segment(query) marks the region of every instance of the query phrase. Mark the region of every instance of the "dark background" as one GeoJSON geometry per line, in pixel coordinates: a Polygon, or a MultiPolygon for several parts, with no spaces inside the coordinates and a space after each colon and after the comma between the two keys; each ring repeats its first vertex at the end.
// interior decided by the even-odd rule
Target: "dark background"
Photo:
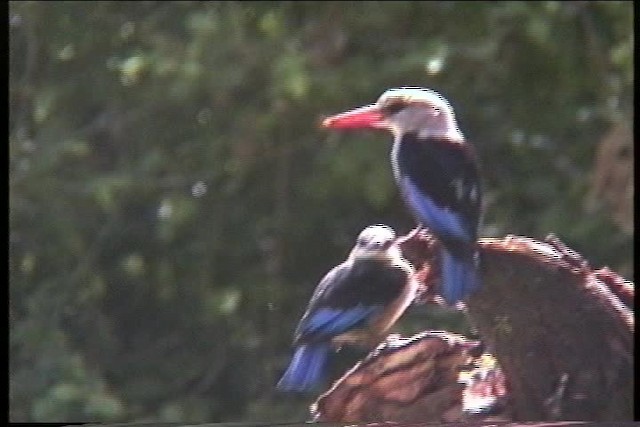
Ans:
{"type": "MultiPolygon", "coordinates": [[[[318,279],[346,255],[361,228],[381,221],[406,234],[414,224],[398,196],[389,165],[390,136],[372,133],[332,133],[318,129],[320,117],[374,101],[385,89],[409,84],[439,90],[455,108],[461,128],[476,146],[484,168],[486,211],[481,236],[526,235],[540,240],[552,231],[597,267],[607,265],[632,278],[632,172],[633,10],[631,2],[103,2],[14,2],[9,9],[10,53],[10,305],[10,420],[15,421],[277,421],[306,419],[309,398],[293,399],[276,393],[273,386],[289,361],[291,334],[318,279]]],[[[397,329],[407,334],[428,328],[471,333],[463,318],[433,307],[411,311],[397,329]]]]}

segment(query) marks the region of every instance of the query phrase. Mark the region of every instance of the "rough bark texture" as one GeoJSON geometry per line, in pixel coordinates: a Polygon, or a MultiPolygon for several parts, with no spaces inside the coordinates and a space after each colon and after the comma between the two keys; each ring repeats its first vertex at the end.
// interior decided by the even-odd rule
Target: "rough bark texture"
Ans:
{"type": "Polygon", "coordinates": [[[479,343],[468,341],[463,337],[443,332],[432,331],[419,334],[409,339],[391,337],[370,354],[333,385],[331,389],[322,395],[312,407],[312,412],[316,421],[358,422],[388,420],[406,422],[419,420],[426,421],[455,421],[461,418],[464,385],[457,382],[459,369],[468,363],[473,352],[479,347],[479,343]]]}
{"type": "Polygon", "coordinates": [[[633,342],[634,324],[633,313],[615,293],[633,288],[629,285],[611,289],[613,284],[619,285],[619,280],[605,283],[603,272],[596,272],[578,255],[566,248],[554,237],[549,238],[550,245],[519,237],[483,241],[483,289],[468,299],[467,306],[470,318],[498,360],[509,382],[514,419],[521,421],[532,420],[633,420],[633,342]]]}
{"type": "MultiPolygon", "coordinates": [[[[499,361],[500,369],[492,370],[491,380],[486,374],[462,385],[456,373],[476,355],[478,347],[461,337],[443,333],[426,332],[407,340],[393,338],[380,346],[339,380],[311,406],[317,421],[354,422],[387,420],[400,422],[461,421],[469,418],[462,410],[463,398],[480,384],[486,395],[506,407],[495,406],[501,418],[491,418],[485,413],[480,419],[527,421],[585,420],[592,421],[620,421],[633,420],[633,285],[608,269],[593,270],[586,261],[552,235],[543,243],[524,237],[508,236],[503,239],[484,239],[480,241],[483,284],[482,289],[467,299],[466,307],[470,320],[478,330],[488,351],[499,361]]],[[[425,230],[407,236],[401,244],[406,257],[416,266],[424,287],[418,303],[437,299],[435,292],[438,278],[437,243],[425,230]]]]}

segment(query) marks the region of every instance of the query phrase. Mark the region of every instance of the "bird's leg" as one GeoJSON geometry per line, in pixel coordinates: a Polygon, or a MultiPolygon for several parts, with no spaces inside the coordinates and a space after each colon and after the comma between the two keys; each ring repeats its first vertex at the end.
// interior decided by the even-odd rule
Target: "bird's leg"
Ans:
{"type": "Polygon", "coordinates": [[[420,236],[421,231],[425,229],[421,224],[418,224],[415,228],[410,231],[405,235],[397,238],[396,240],[396,244],[402,247],[405,243],[410,242],[414,240],[418,240],[419,234],[420,236]]]}
{"type": "Polygon", "coordinates": [[[403,241],[409,241],[416,238],[419,234],[424,228],[421,223],[417,225],[417,226],[403,237],[400,239],[403,241]]]}

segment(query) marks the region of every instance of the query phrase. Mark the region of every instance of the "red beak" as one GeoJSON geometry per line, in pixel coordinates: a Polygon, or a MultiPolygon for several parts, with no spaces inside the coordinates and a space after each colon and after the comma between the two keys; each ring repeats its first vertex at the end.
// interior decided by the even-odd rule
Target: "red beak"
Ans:
{"type": "Polygon", "coordinates": [[[336,129],[361,129],[365,128],[384,129],[388,129],[389,126],[377,105],[373,104],[331,116],[323,120],[321,125],[323,128],[336,129]]]}

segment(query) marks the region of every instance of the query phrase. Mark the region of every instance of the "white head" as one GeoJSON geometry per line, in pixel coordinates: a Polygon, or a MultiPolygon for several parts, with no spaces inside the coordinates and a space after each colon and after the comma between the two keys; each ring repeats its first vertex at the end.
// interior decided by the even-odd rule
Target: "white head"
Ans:
{"type": "Polygon", "coordinates": [[[447,100],[435,91],[421,88],[399,88],[397,89],[390,89],[381,95],[376,104],[381,110],[394,136],[402,135],[411,132],[415,132],[421,137],[445,137],[452,140],[462,140],[463,136],[458,127],[453,110],[447,100]]]}
{"type": "Polygon", "coordinates": [[[352,110],[327,118],[323,123],[324,127],[340,129],[359,128],[371,128],[391,131],[397,138],[407,133],[416,132],[420,138],[435,137],[442,137],[454,141],[463,141],[464,137],[458,127],[453,110],[447,100],[435,91],[429,89],[414,87],[404,87],[386,90],[374,104],[352,110]]]}
{"type": "Polygon", "coordinates": [[[350,259],[368,259],[391,260],[401,257],[401,252],[395,243],[396,237],[395,231],[391,228],[385,225],[377,224],[366,228],[360,233],[352,250],[350,255],[350,259]]]}

